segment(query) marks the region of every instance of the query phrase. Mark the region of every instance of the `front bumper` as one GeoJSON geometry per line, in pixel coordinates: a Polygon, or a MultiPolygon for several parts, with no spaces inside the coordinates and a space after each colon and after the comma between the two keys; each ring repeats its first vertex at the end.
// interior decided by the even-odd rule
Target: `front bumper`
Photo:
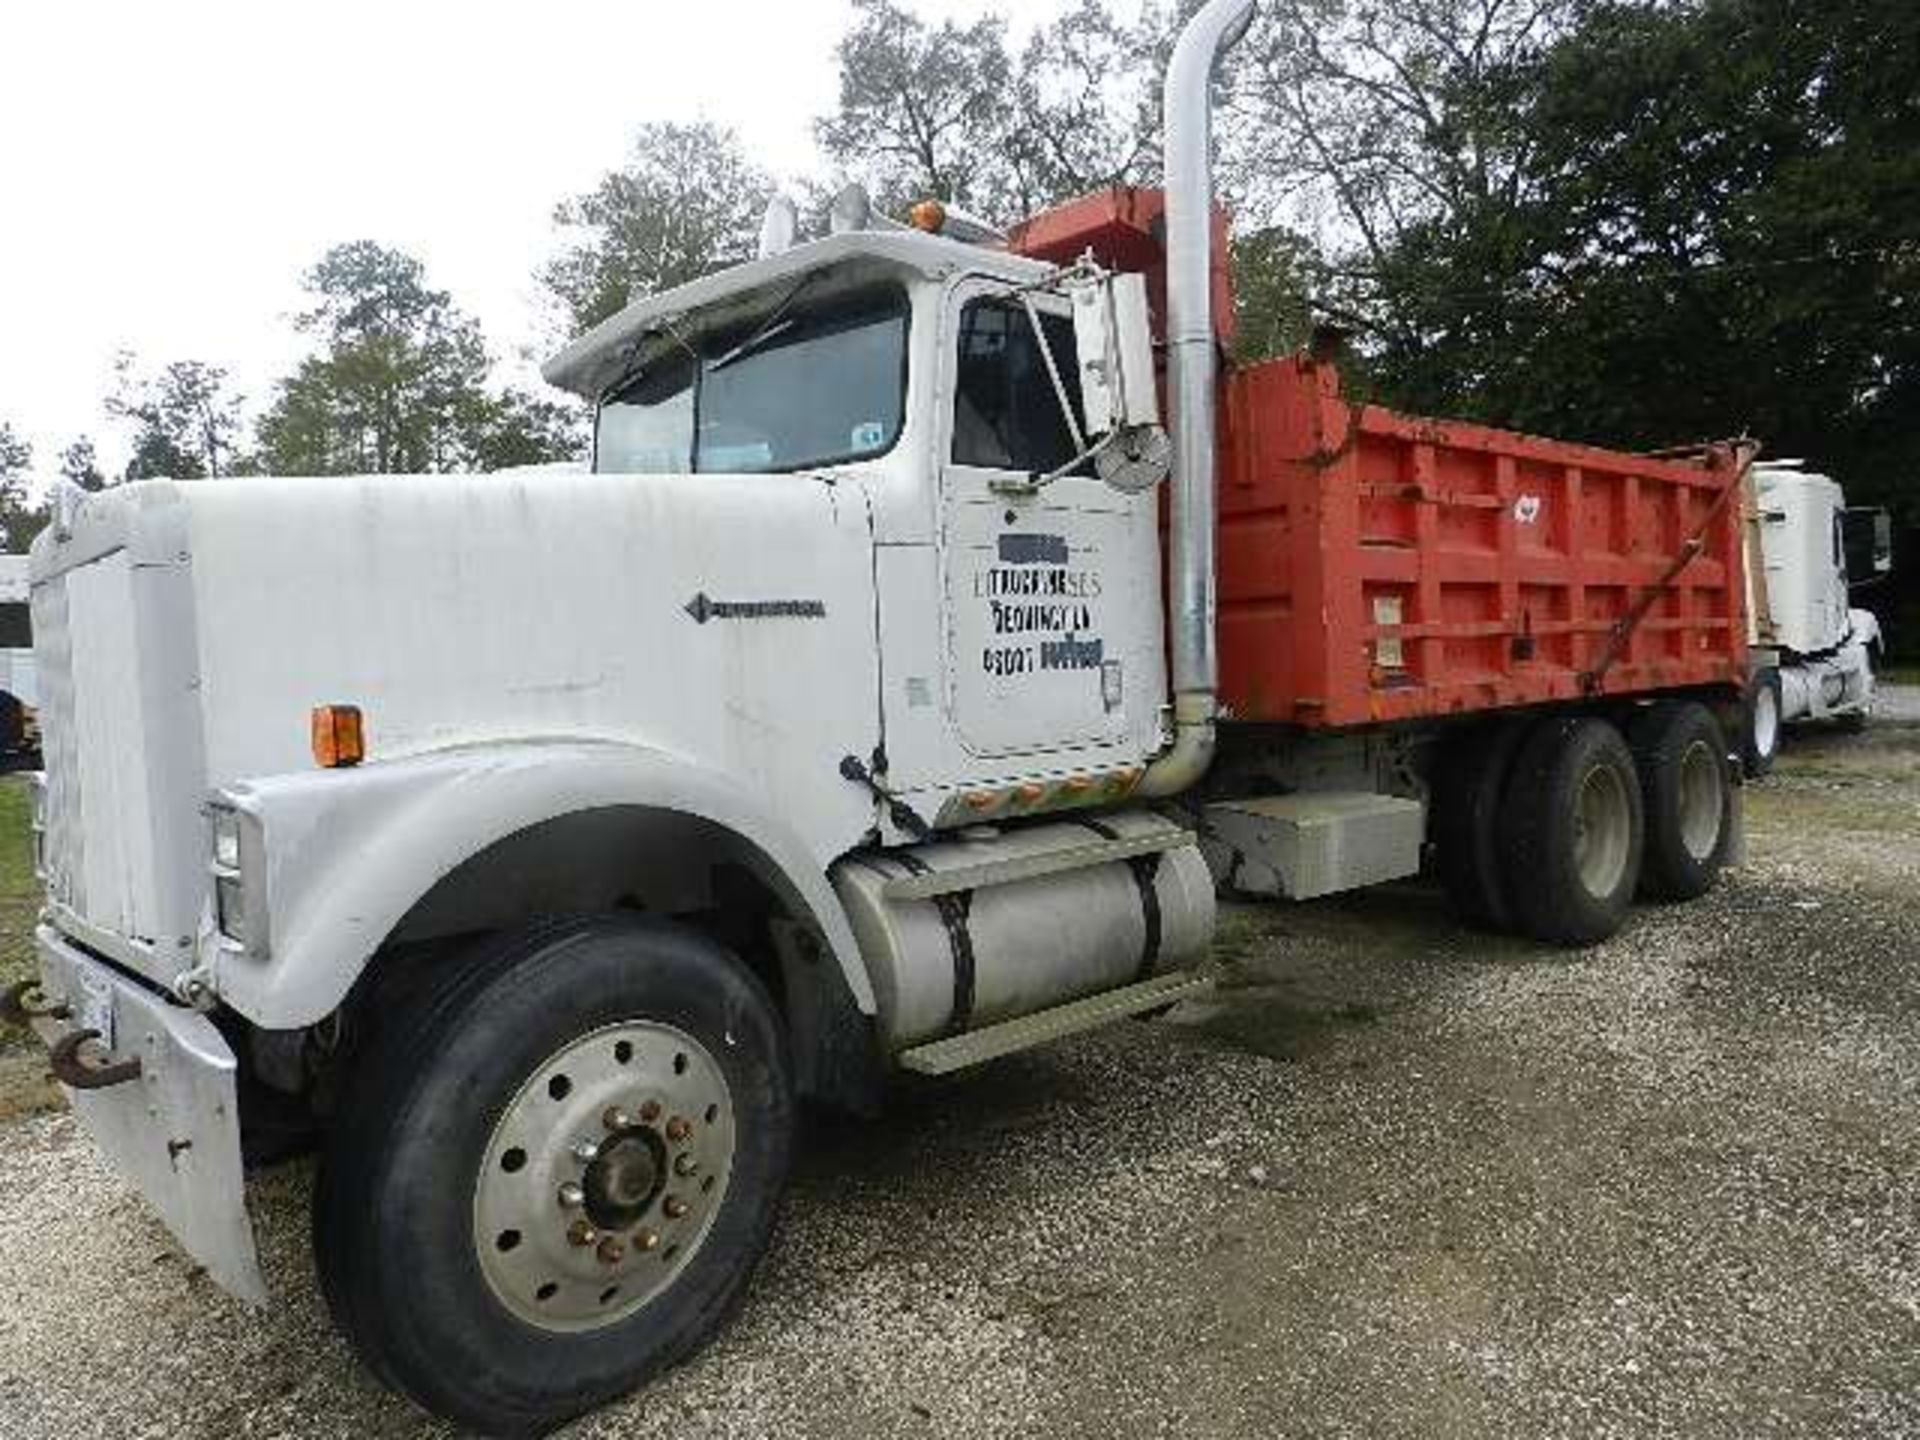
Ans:
{"type": "Polygon", "coordinates": [[[232,1050],[208,1018],[152,992],[43,924],[35,933],[42,977],[35,1028],[48,1045],[73,1110],[118,1170],[139,1189],[185,1249],[220,1286],[252,1305],[268,1300],[245,1202],[237,1100],[237,1064],[232,1050]],[[83,1029],[97,1032],[99,1038],[79,1044],[72,1038],[83,1029]]]}

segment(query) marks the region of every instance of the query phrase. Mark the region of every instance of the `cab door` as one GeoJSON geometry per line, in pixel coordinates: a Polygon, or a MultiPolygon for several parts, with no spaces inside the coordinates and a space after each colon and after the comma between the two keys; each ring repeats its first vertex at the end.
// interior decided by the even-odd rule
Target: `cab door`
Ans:
{"type": "Polygon", "coordinates": [[[978,775],[1028,773],[1061,765],[1099,764],[1103,753],[1151,750],[1163,695],[1156,498],[1124,495],[1105,484],[1084,464],[1041,484],[1035,479],[1071,466],[1080,450],[1078,365],[1066,302],[1043,293],[1032,296],[1040,327],[1004,284],[984,280],[958,285],[951,300],[943,395],[951,397],[940,464],[938,557],[947,719],[969,772],[978,775]],[[1061,392],[1076,416],[1069,425],[1061,392]]]}

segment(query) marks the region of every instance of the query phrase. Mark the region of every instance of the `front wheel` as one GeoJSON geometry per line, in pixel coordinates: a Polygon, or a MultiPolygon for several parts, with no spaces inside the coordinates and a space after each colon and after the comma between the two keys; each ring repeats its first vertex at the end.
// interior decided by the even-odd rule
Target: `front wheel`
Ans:
{"type": "Polygon", "coordinates": [[[315,1198],[315,1253],[335,1319],[371,1369],[437,1415],[484,1434],[536,1434],[632,1388],[697,1347],[729,1313],[770,1239],[791,1148],[793,1102],[783,1032],[767,992],[736,958],[699,934],[659,920],[608,916],[529,933],[475,956],[405,1014],[391,1015],[359,1064],[323,1157],[315,1198]]]}
{"type": "Polygon", "coordinates": [[[1782,731],[1782,683],[1778,669],[1768,668],[1757,672],[1751,679],[1743,707],[1742,759],[1746,773],[1751,778],[1763,777],[1772,770],[1779,751],[1782,731]]]}

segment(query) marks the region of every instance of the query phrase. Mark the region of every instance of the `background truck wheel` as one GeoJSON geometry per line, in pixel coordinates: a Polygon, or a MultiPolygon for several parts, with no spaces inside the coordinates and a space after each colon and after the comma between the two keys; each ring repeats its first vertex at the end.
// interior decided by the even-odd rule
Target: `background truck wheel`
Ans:
{"type": "Polygon", "coordinates": [[[1781,680],[1777,669],[1768,668],[1756,673],[1750,681],[1742,712],[1744,720],[1741,749],[1746,774],[1755,779],[1772,771],[1779,748],[1782,730],[1781,680]]]}
{"type": "Polygon", "coordinates": [[[1499,810],[1512,762],[1528,727],[1520,722],[1506,722],[1467,730],[1440,748],[1433,780],[1435,816],[1435,868],[1454,912],[1467,924],[1500,932],[1511,928],[1511,916],[1504,892],[1498,841],[1499,810]]]}
{"type": "Polygon", "coordinates": [[[1643,813],[1640,786],[1631,754],[1615,727],[1601,719],[1577,718],[1544,722],[1531,732],[1516,757],[1500,811],[1500,851],[1508,901],[1519,929],[1535,938],[1564,945],[1589,945],[1613,935],[1624,919],[1638,883],[1643,842],[1643,813]]]}
{"type": "Polygon", "coordinates": [[[1629,730],[1629,743],[1639,770],[1644,812],[1645,843],[1641,877],[1641,893],[1658,899],[1679,900],[1693,899],[1710,889],[1724,863],[1733,832],[1733,790],[1727,771],[1727,747],[1719,726],[1705,707],[1693,702],[1664,702],[1651,706],[1636,716],[1629,730]]]}
{"type": "Polygon", "coordinates": [[[486,1434],[535,1434],[623,1393],[691,1351],[727,1317],[769,1241],[788,1168],[794,1111],[783,1028],[765,990],[737,959],[705,937],[664,921],[610,916],[527,932],[457,965],[421,1004],[378,1017],[387,1027],[360,1057],[323,1158],[315,1196],[315,1246],[323,1287],[336,1321],[373,1371],[437,1415],[486,1434]]]}

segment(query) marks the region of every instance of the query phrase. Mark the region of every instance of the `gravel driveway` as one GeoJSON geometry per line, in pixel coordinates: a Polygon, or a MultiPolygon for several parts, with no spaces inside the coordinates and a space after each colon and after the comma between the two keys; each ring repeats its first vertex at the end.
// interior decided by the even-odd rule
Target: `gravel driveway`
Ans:
{"type": "MultiPolygon", "coordinates": [[[[1231,988],[1215,1000],[905,1093],[877,1125],[818,1122],[806,1137],[781,1239],[737,1322],[698,1359],[642,1395],[567,1432],[583,1436],[1480,1435],[1920,1435],[1920,695],[1908,690],[1866,738],[1803,738],[1750,800],[1747,863],[1711,897],[1688,907],[1644,909],[1613,943],[1575,957],[1463,933],[1415,886],[1309,907],[1236,912],[1220,950],[1231,988]]],[[[271,1176],[255,1205],[279,1309],[250,1316],[195,1273],[64,1114],[0,1128],[0,1433],[12,1440],[204,1435],[381,1437],[434,1433],[361,1373],[328,1328],[305,1253],[305,1171],[271,1176]]]]}

